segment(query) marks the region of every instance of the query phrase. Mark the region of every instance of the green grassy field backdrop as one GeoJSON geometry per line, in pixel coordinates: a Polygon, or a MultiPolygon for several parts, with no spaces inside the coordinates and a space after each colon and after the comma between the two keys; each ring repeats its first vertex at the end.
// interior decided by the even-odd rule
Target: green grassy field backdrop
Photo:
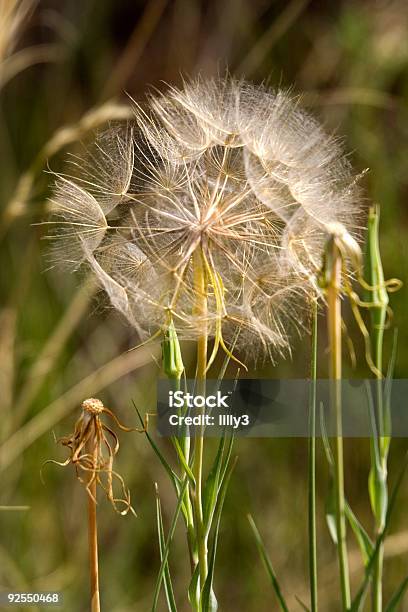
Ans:
{"type": "MultiPolygon", "coordinates": [[[[404,280],[404,288],[393,297],[394,322],[400,331],[396,378],[408,376],[408,325],[405,313],[408,278],[408,6],[405,0],[346,0],[342,2],[242,0],[209,1],[187,0],[113,1],[43,0],[23,3],[29,12],[20,25],[0,24],[0,197],[1,205],[0,322],[1,506],[30,506],[19,510],[0,510],[0,590],[63,590],[65,611],[87,611],[87,557],[85,495],[71,469],[46,466],[42,485],[39,471],[45,459],[65,457],[53,438],[71,432],[82,398],[97,395],[128,424],[137,424],[132,398],[143,411],[152,406],[158,368],[151,359],[151,351],[127,352],[138,340],[114,312],[102,309],[91,287],[84,288],[81,277],[46,268],[44,227],[33,225],[45,218],[50,177],[46,169],[62,170],[66,151],[75,151],[75,142],[109,119],[128,116],[126,91],[140,101],[149,86],[165,87],[164,82],[179,84],[183,75],[230,73],[304,92],[303,103],[344,138],[358,172],[370,168],[363,181],[368,201],[381,204],[381,245],[386,276],[404,280]]],[[[223,611],[260,612],[275,609],[275,601],[248,528],[247,511],[255,516],[289,600],[296,610],[295,593],[307,600],[307,441],[298,440],[253,440],[237,440],[235,450],[239,458],[225,506],[217,568],[217,594],[223,611]]],[[[104,609],[118,612],[149,610],[159,561],[155,524],[154,481],[159,483],[166,525],[174,508],[174,496],[157,461],[142,435],[122,434],[119,466],[126,479],[139,518],[116,516],[108,503],[100,502],[101,593],[104,609]]],[[[335,554],[323,520],[328,466],[319,447],[318,482],[320,595],[322,610],[336,610],[337,574],[335,554]]],[[[402,491],[386,551],[386,595],[390,594],[406,572],[408,553],[408,482],[402,491]]],[[[367,528],[371,528],[367,490],[369,450],[367,441],[347,441],[346,486],[348,498],[367,528]]],[[[307,377],[309,369],[309,338],[296,344],[292,360],[261,372],[263,376],[307,377]]],[[[188,574],[184,540],[179,533],[171,561],[181,611],[188,574]]],[[[390,479],[392,485],[407,443],[396,440],[390,454],[390,479]]],[[[326,375],[324,321],[321,316],[320,373],[326,375]]],[[[361,569],[354,542],[350,536],[351,566],[356,579],[361,569]]],[[[362,365],[351,375],[362,378],[368,370],[362,365]]],[[[361,340],[356,340],[357,352],[363,356],[361,340]]]]}

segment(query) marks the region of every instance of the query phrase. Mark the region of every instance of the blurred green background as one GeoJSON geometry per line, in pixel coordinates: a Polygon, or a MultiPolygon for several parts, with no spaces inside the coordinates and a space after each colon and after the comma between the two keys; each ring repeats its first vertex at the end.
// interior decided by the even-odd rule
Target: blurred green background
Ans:
{"type": "MultiPolygon", "coordinates": [[[[39,471],[46,458],[65,459],[65,454],[53,439],[72,431],[82,399],[96,394],[128,424],[137,424],[131,399],[144,411],[154,407],[155,380],[159,371],[150,351],[126,352],[138,339],[112,310],[104,309],[80,277],[47,267],[43,227],[34,224],[45,218],[50,177],[46,170],[62,170],[67,151],[75,151],[75,142],[111,117],[126,117],[127,92],[140,101],[149,87],[166,88],[166,82],[179,85],[182,76],[229,72],[303,93],[303,103],[332,130],[343,136],[357,171],[369,170],[363,180],[367,201],[381,204],[381,245],[386,276],[402,278],[405,287],[393,296],[394,323],[400,331],[396,378],[408,377],[408,322],[405,314],[408,280],[408,9],[407,0],[281,1],[253,0],[149,0],[58,0],[41,2],[0,0],[0,200],[1,204],[0,285],[0,391],[1,473],[0,506],[30,506],[25,510],[0,510],[0,590],[63,590],[65,611],[81,612],[88,609],[86,497],[71,468],[45,467],[42,484],[39,471]],[[26,15],[13,25],[4,16],[14,3],[26,15]]],[[[246,513],[254,514],[292,609],[300,609],[295,594],[307,601],[307,442],[303,440],[238,440],[234,449],[239,458],[224,509],[216,574],[217,594],[222,611],[262,612],[278,609],[248,528],[246,513]]],[[[159,559],[155,525],[154,481],[158,483],[167,527],[175,504],[174,493],[143,435],[122,434],[118,465],[131,491],[138,518],[117,516],[102,498],[99,505],[102,609],[116,612],[149,611],[159,559]]],[[[320,597],[322,611],[338,609],[336,557],[324,520],[324,501],[327,490],[327,465],[319,446],[318,483],[320,597]]],[[[386,547],[385,594],[387,599],[406,573],[408,556],[408,482],[403,488],[386,547]]],[[[348,499],[368,530],[372,529],[367,491],[369,449],[367,440],[349,440],[346,444],[346,487],[348,499]]],[[[186,591],[189,570],[182,528],[177,533],[171,561],[179,610],[188,610],[186,591]]],[[[293,359],[258,374],[273,377],[301,377],[309,375],[309,337],[295,344],[293,359]]],[[[404,440],[395,440],[391,451],[390,480],[392,486],[407,445],[404,440]]],[[[354,585],[361,576],[361,565],[355,543],[350,534],[350,560],[354,585]]],[[[326,376],[326,337],[321,316],[319,374],[326,376]]],[[[362,365],[362,343],[351,320],[347,320],[362,365]]],[[[357,377],[367,376],[367,368],[360,366],[350,374],[357,377]]]]}

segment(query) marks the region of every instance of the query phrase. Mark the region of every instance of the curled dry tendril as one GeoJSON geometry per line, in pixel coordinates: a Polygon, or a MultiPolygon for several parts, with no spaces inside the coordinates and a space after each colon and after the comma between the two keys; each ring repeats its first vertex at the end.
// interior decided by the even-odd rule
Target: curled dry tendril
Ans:
{"type": "Polygon", "coordinates": [[[99,399],[91,398],[83,401],[81,415],[75,424],[73,433],[58,440],[61,444],[69,449],[69,457],[63,462],[52,460],[45,462],[65,466],[73,464],[79,481],[84,485],[89,496],[96,502],[91,491],[91,486],[95,483],[101,487],[117,513],[125,516],[129,511],[136,515],[130,500],[130,492],[120,474],[113,469],[114,460],[119,450],[119,440],[115,431],[102,420],[102,415],[107,415],[120,430],[127,432],[135,431],[142,432],[146,431],[147,423],[144,428],[130,428],[123,425],[111,410],[105,407],[99,399]],[[118,486],[119,492],[115,494],[115,481],[118,486]]]}
{"type": "MultiPolygon", "coordinates": [[[[361,309],[371,310],[370,309],[378,308],[382,305],[374,301],[363,301],[353,289],[349,279],[345,276],[345,281],[344,285],[346,294],[349,300],[354,318],[363,337],[365,349],[365,355],[366,361],[370,369],[375,376],[382,378],[383,374],[377,368],[372,357],[372,352],[370,334],[361,312],[361,309]]],[[[402,283],[399,279],[393,278],[386,281],[379,286],[370,286],[360,274],[357,279],[360,286],[368,292],[374,293],[380,289],[385,289],[389,294],[397,291],[401,288],[402,283]]],[[[393,312],[391,307],[387,304],[386,311],[388,318],[384,325],[384,329],[388,329],[393,317],[393,312]]]]}
{"type": "MultiPolygon", "coordinates": [[[[360,248],[343,226],[334,227],[330,237],[334,242],[340,254],[342,263],[342,282],[344,295],[348,298],[354,318],[363,337],[365,350],[365,358],[368,366],[375,376],[382,378],[382,374],[376,366],[373,359],[370,333],[364,320],[361,309],[367,310],[385,307],[387,318],[382,328],[387,329],[390,325],[394,313],[388,303],[384,304],[375,298],[382,290],[392,294],[401,288],[402,282],[398,279],[394,278],[386,280],[376,285],[370,285],[363,277],[361,271],[361,252],[360,248]],[[360,287],[374,297],[370,301],[362,300],[353,287],[347,263],[348,261],[354,269],[354,276],[360,287]]],[[[353,368],[356,363],[356,356],[354,345],[343,320],[342,329],[345,333],[353,368]]],[[[327,286],[328,263],[326,252],[319,280],[320,287],[325,290],[327,286]]]]}

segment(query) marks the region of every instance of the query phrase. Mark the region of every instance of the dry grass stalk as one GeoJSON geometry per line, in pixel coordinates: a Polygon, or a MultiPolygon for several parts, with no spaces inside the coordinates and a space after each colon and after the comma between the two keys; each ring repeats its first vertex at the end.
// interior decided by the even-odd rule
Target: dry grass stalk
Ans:
{"type": "Polygon", "coordinates": [[[89,132],[110,121],[125,120],[129,118],[131,114],[130,106],[110,100],[102,104],[90,109],[75,123],[58,128],[40,150],[30,166],[20,177],[13,195],[4,209],[2,227],[0,234],[4,234],[10,223],[15,219],[28,212],[27,206],[32,194],[37,176],[44,168],[48,160],[68,145],[77,142],[89,132]]]}
{"type": "Polygon", "coordinates": [[[43,347],[29,371],[22,388],[15,401],[13,412],[13,423],[15,428],[20,426],[31,404],[35,398],[46,378],[54,366],[56,361],[63,350],[68,339],[76,328],[78,324],[82,319],[96,290],[96,285],[91,280],[77,290],[63,315],[43,347]]]}
{"type": "Polygon", "coordinates": [[[13,52],[24,24],[36,6],[38,0],[3,0],[0,4],[0,63],[13,52]]]}

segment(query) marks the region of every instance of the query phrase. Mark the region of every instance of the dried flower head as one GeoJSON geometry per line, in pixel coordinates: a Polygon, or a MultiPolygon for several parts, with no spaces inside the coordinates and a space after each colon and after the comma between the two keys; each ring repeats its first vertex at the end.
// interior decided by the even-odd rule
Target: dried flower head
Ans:
{"type": "Polygon", "coordinates": [[[120,429],[127,432],[140,430],[123,426],[112,412],[104,406],[101,400],[94,398],[89,398],[82,403],[82,412],[74,427],[74,432],[70,435],[62,438],[58,441],[70,451],[67,461],[61,462],[52,460],[46,461],[62,466],[72,464],[75,468],[78,480],[85,485],[88,495],[93,498],[92,487],[95,483],[101,487],[118,514],[125,515],[130,511],[135,514],[130,501],[130,493],[124,482],[122,476],[113,470],[113,463],[119,449],[119,440],[113,429],[105,424],[102,419],[102,415],[108,415],[120,429]],[[120,491],[119,496],[114,493],[114,484],[116,480],[120,491]]]}
{"type": "Polygon", "coordinates": [[[62,176],[57,179],[53,200],[59,258],[69,260],[74,267],[86,262],[114,305],[143,335],[173,322],[179,336],[194,339],[203,325],[219,347],[238,332],[243,346],[262,344],[266,351],[283,353],[290,347],[290,329],[301,327],[311,291],[316,289],[315,276],[320,268],[324,243],[334,224],[354,233],[360,211],[356,180],[337,140],[324,131],[286,91],[272,91],[230,78],[206,81],[198,80],[150,97],[145,108],[135,107],[135,121],[122,128],[113,126],[97,139],[94,151],[87,154],[88,162],[80,161],[76,178],[62,176]],[[208,301],[205,312],[196,308],[198,293],[204,292],[208,301]],[[205,282],[199,290],[196,277],[197,266],[201,267],[205,282]]]}

